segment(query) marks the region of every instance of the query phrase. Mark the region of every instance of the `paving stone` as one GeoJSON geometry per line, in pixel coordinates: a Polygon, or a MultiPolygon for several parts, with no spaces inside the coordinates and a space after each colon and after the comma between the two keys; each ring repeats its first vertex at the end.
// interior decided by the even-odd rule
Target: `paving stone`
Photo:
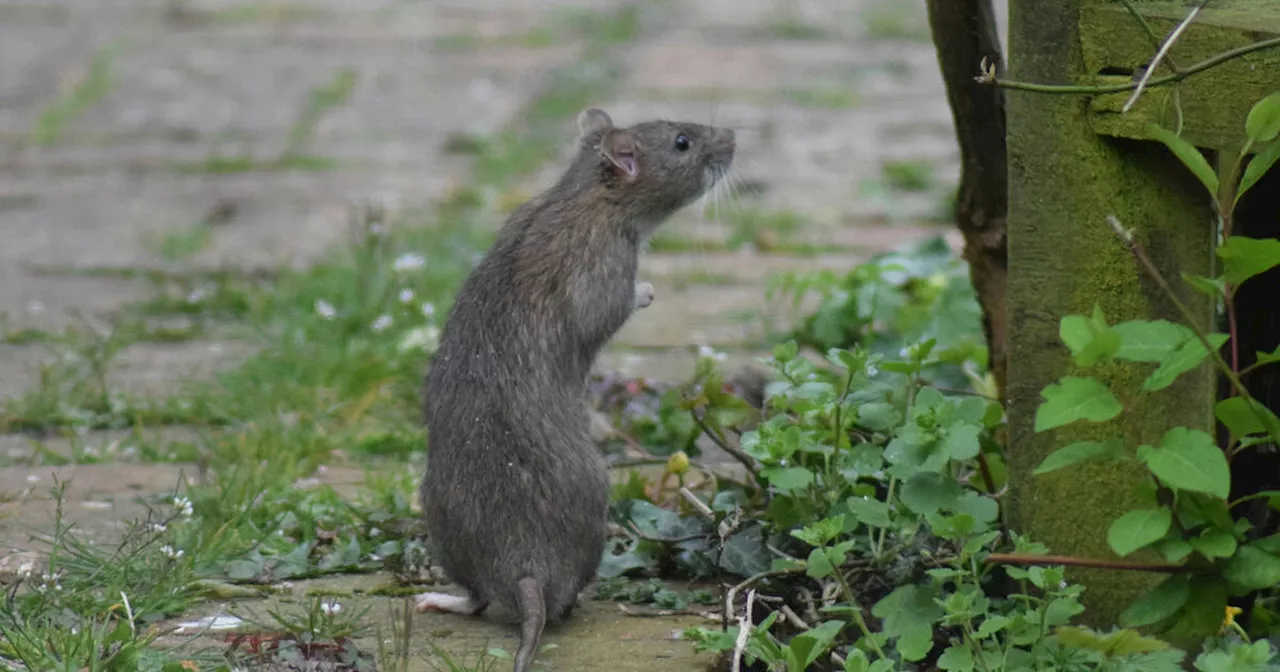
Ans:
{"type": "MultiPolygon", "coordinates": [[[[188,341],[176,343],[139,343],[126,347],[117,355],[108,374],[108,379],[113,388],[133,394],[155,398],[179,392],[188,380],[206,378],[234,366],[254,352],[255,348],[252,344],[240,341],[188,341]]],[[[58,355],[41,346],[31,345],[0,345],[0,400],[20,396],[39,381],[39,369],[42,363],[50,361],[58,355]]]]}

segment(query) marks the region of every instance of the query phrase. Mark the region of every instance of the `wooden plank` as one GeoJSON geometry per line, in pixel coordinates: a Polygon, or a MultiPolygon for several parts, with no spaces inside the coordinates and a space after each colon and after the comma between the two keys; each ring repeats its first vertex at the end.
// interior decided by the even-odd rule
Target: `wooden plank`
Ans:
{"type": "MultiPolygon", "coordinates": [[[[1243,142],[1243,126],[1248,110],[1256,101],[1280,89],[1280,47],[1249,54],[1187,78],[1179,86],[1176,100],[1172,85],[1148,89],[1128,113],[1121,112],[1131,92],[1096,95],[1090,101],[1090,122],[1094,131],[1102,135],[1150,140],[1149,123],[1154,122],[1169,129],[1177,127],[1177,99],[1182,111],[1182,134],[1196,145],[1214,149],[1238,149],[1243,142]]],[[[1083,7],[1080,16],[1081,47],[1085,68],[1078,83],[1093,85],[1125,83],[1152,59],[1155,49],[1135,18],[1120,4],[1097,4],[1083,7]]],[[[1280,3],[1273,0],[1223,0],[1202,11],[1169,53],[1181,69],[1219,54],[1265,40],[1280,38],[1280,3]]],[[[1185,3],[1143,2],[1138,6],[1160,40],[1170,33],[1188,13],[1185,3]]],[[[1162,66],[1156,77],[1171,72],[1162,66]]]]}

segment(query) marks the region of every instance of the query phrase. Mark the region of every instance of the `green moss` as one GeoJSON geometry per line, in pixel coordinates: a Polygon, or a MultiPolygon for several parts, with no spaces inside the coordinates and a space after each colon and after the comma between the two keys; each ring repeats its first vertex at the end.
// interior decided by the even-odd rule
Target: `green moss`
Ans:
{"type": "MultiPolygon", "coordinates": [[[[1030,473],[1050,452],[1072,440],[1119,437],[1129,449],[1159,437],[1174,423],[1207,429],[1215,391],[1207,372],[1186,376],[1169,389],[1154,395],[1137,394],[1149,368],[1116,364],[1085,373],[1074,369],[1058,336],[1059,320],[1066,314],[1087,313],[1097,301],[1111,322],[1141,318],[1178,319],[1158,289],[1142,275],[1131,255],[1107,225],[1106,216],[1113,214],[1144,241],[1151,258],[1166,277],[1177,278],[1179,272],[1207,273],[1211,240],[1209,202],[1190,175],[1159,145],[1097,137],[1089,125],[1089,100],[1079,96],[1008,92],[1010,203],[1008,224],[1010,337],[1009,392],[1011,494],[1008,512],[1015,528],[1048,545],[1053,553],[1096,558],[1112,557],[1105,534],[1112,521],[1140,502],[1141,473],[1135,468],[1091,464],[1038,478],[1030,473]],[[1100,425],[1084,423],[1044,434],[1034,433],[1034,419],[1042,388],[1065,375],[1097,375],[1126,402],[1126,413],[1117,421],[1100,425]]],[[[1088,0],[1049,3],[1024,0],[1011,4],[1011,79],[1042,82],[1075,82],[1083,71],[1075,14],[1088,0]]],[[[1078,571],[1070,573],[1085,584],[1086,621],[1109,628],[1126,605],[1161,577],[1132,572],[1078,571]]],[[[1206,299],[1188,294],[1182,299],[1207,316],[1206,299]]]]}

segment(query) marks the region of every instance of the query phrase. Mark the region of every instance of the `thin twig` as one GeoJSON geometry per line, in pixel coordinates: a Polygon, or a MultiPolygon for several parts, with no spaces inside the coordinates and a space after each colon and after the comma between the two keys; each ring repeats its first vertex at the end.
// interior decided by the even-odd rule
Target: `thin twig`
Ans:
{"type": "MultiPolygon", "coordinates": [[[[1141,12],[1134,3],[1133,0],[1121,0],[1121,2],[1142,28],[1144,32],[1147,36],[1152,46],[1158,49],[1161,45],[1161,40],[1156,35],[1154,31],[1141,12]]],[[[1179,68],[1171,55],[1164,58],[1172,72],[1179,72],[1179,68]]]]}
{"type": "MultiPolygon", "coordinates": [[[[1063,85],[1041,84],[999,79],[994,76],[994,70],[989,68],[975,79],[980,83],[992,84],[1004,88],[1039,93],[1093,95],[1131,91],[1138,87],[1138,82],[1110,85],[1063,85]]],[[[1189,77],[1224,63],[1258,51],[1280,47],[1280,38],[1272,38],[1221,53],[1173,74],[1149,79],[1145,88],[1152,88],[1181,81],[1189,77]]]]}
{"type": "MultiPolygon", "coordinates": [[[[1195,317],[1179,298],[1147,255],[1130,230],[1126,230],[1115,215],[1107,215],[1107,222],[1114,232],[1126,245],[1130,252],[1180,313],[1186,324],[1200,341],[1220,371],[1226,378],[1235,392],[1251,402],[1253,398],[1248,392],[1233,369],[1223,358],[1219,350],[1209,342],[1207,333],[1199,324],[1195,317]]],[[[1274,436],[1275,429],[1255,403],[1247,403],[1256,420],[1274,436]]]]}
{"type": "Polygon", "coordinates": [[[746,467],[751,474],[758,479],[760,470],[759,464],[749,455],[737,448],[732,447],[707,425],[700,415],[694,409],[691,414],[695,422],[706,435],[720,448],[746,467]]]}
{"type": "Polygon", "coordinates": [[[987,564],[996,564],[1026,566],[1068,566],[1088,568],[1177,574],[1190,571],[1189,567],[1179,565],[1152,563],[1143,563],[1120,560],[1107,560],[1071,557],[1072,556],[1050,556],[1007,554],[992,553],[983,560],[987,564]]]}
{"type": "Polygon", "coordinates": [[[751,613],[755,596],[755,591],[751,590],[748,594],[746,603],[744,616],[739,619],[739,632],[736,640],[735,645],[731,668],[731,672],[741,672],[741,666],[742,656],[747,645],[753,623],[751,613]]]}
{"type": "Polygon", "coordinates": [[[1208,4],[1209,0],[1201,0],[1200,4],[1194,7],[1163,43],[1161,47],[1145,71],[1133,93],[1122,109],[1122,113],[1127,113],[1136,102],[1161,61],[1166,57],[1173,45],[1202,9],[1208,4]]]}
{"type": "Polygon", "coordinates": [[[779,610],[782,614],[784,618],[794,626],[803,631],[811,630],[811,626],[796,614],[790,606],[783,604],[779,610]]]}

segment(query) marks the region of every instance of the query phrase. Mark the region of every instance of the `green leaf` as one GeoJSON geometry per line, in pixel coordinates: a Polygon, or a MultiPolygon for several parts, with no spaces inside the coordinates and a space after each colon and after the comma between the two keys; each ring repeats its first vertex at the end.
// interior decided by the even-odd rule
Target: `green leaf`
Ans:
{"type": "Polygon", "coordinates": [[[761,470],[761,473],[776,490],[783,493],[787,493],[806,488],[814,482],[815,478],[812,472],[802,467],[772,467],[761,470]]]}
{"type": "Polygon", "coordinates": [[[1210,278],[1182,271],[1181,276],[1184,281],[1199,291],[1213,298],[1221,298],[1226,294],[1225,281],[1221,278],[1210,278]]]}
{"type": "Polygon", "coordinates": [[[1208,559],[1225,558],[1232,556],[1237,550],[1237,539],[1228,531],[1224,530],[1208,529],[1199,536],[1191,539],[1190,544],[1198,551],[1208,559]]]}
{"type": "Polygon", "coordinates": [[[967,645],[959,644],[947,648],[939,658],[936,665],[940,669],[955,672],[972,672],[975,668],[975,663],[971,649],[967,645]]]}
{"type": "Polygon", "coordinates": [[[1259,366],[1272,363],[1280,362],[1280,346],[1277,349],[1269,353],[1263,352],[1257,352],[1255,365],[1259,366]]]}
{"type": "Polygon", "coordinates": [[[1246,119],[1245,129],[1248,139],[1255,143],[1269,142],[1280,135],[1280,92],[1276,92],[1262,99],[1253,105],[1246,119]]]}
{"type": "Polygon", "coordinates": [[[1224,499],[1230,495],[1230,470],[1225,456],[1212,437],[1204,432],[1183,427],[1175,427],[1164,434],[1158,447],[1140,452],[1139,459],[1167,486],[1184,491],[1202,492],[1224,499]]]}
{"type": "MultiPolygon", "coordinates": [[[[1144,381],[1143,388],[1149,391],[1157,391],[1168,387],[1181,375],[1199,366],[1209,354],[1200,340],[1192,336],[1161,362],[1160,366],[1144,381]]],[[[1215,349],[1220,348],[1228,339],[1228,335],[1217,333],[1209,333],[1207,339],[1215,349]]]]}
{"type": "Polygon", "coordinates": [[[854,496],[845,501],[845,506],[859,522],[871,527],[882,528],[890,527],[891,523],[888,504],[879,500],[854,496]]]}
{"type": "Polygon", "coordinates": [[[1122,410],[1122,406],[1107,387],[1093,378],[1066,376],[1057,383],[1047,386],[1040,394],[1045,400],[1037,409],[1035,423],[1035,432],[1045,431],[1081,420],[1101,422],[1115,418],[1122,410]]]}
{"type": "Polygon", "coordinates": [[[1117,456],[1120,452],[1120,444],[1113,440],[1105,443],[1094,441],[1083,441],[1070,444],[1051,453],[1032,473],[1036,476],[1051,472],[1078,463],[1106,456],[1117,456]]]}
{"type": "Polygon", "coordinates": [[[1157,363],[1162,361],[1179,346],[1187,340],[1195,337],[1194,332],[1182,325],[1165,320],[1133,320],[1120,323],[1111,328],[1120,336],[1121,342],[1116,357],[1128,361],[1157,363]]]}
{"type": "Polygon", "coordinates": [[[901,414],[890,404],[883,402],[874,402],[860,405],[857,413],[859,423],[865,427],[875,431],[884,431],[892,428],[900,423],[902,419],[901,414]]]}
{"type": "Polygon", "coordinates": [[[1108,544],[1116,554],[1123,557],[1160,539],[1167,533],[1172,523],[1172,513],[1166,506],[1153,509],[1138,509],[1129,511],[1113,522],[1108,531],[1108,544]]]}
{"type": "Polygon", "coordinates": [[[1060,337],[1072,352],[1074,361],[1080,366],[1088,366],[1114,355],[1120,345],[1120,337],[1111,330],[1099,305],[1095,304],[1092,316],[1070,315],[1063,317],[1060,323],[1060,337]]]}
{"type": "Polygon", "coordinates": [[[945,431],[941,444],[942,448],[953,460],[962,461],[971,459],[977,456],[980,451],[979,436],[981,432],[981,427],[961,422],[957,422],[949,426],[945,431]]]}
{"type": "Polygon", "coordinates": [[[1280,583],[1280,557],[1264,550],[1251,543],[1241,547],[1223,569],[1223,576],[1231,585],[1235,592],[1245,592],[1273,587],[1280,583]]]}
{"type": "Polygon", "coordinates": [[[1280,421],[1272,411],[1256,401],[1245,397],[1236,396],[1219,401],[1215,406],[1215,415],[1228,429],[1233,437],[1237,439],[1246,435],[1267,433],[1269,428],[1263,423],[1269,423],[1274,427],[1280,426],[1280,421]]]}
{"type": "Polygon", "coordinates": [[[844,626],[843,621],[829,620],[793,638],[788,644],[788,670],[801,671],[809,669],[810,665],[830,649],[835,638],[844,626]]]}
{"type": "Polygon", "coordinates": [[[1153,124],[1149,124],[1148,128],[1155,138],[1167,146],[1188,169],[1192,171],[1195,175],[1207,189],[1211,197],[1216,197],[1219,189],[1219,178],[1200,151],[1187,141],[1172,132],[1153,124]]]}
{"type": "Polygon", "coordinates": [[[1236,202],[1263,177],[1274,165],[1280,158],[1280,141],[1271,144],[1262,151],[1252,156],[1246,166],[1237,189],[1236,202]]]}
{"type": "Polygon", "coordinates": [[[933,646],[933,625],[944,617],[943,609],[936,603],[937,591],[931,587],[913,584],[909,584],[896,589],[872,607],[872,614],[882,620],[882,633],[892,639],[897,639],[897,650],[905,661],[919,661],[927,655],[933,646]]]}
{"type": "Polygon", "coordinates": [[[1217,255],[1223,262],[1223,277],[1231,286],[1238,286],[1246,280],[1264,272],[1280,264],[1280,240],[1272,239],[1258,239],[1234,235],[1228,238],[1217,250],[1217,255]]]}
{"type": "Polygon", "coordinates": [[[996,500],[973,491],[966,491],[951,507],[956,514],[966,514],[972,517],[975,525],[975,530],[979,532],[988,528],[999,517],[999,505],[996,500]]]}
{"type": "Polygon", "coordinates": [[[1169,577],[1130,605],[1120,616],[1120,625],[1127,628],[1144,626],[1156,623],[1174,615],[1186,602],[1190,595],[1190,585],[1188,576],[1184,574],[1177,574],[1169,577]]]}
{"type": "Polygon", "coordinates": [[[933,513],[943,508],[950,508],[962,494],[959,483],[952,477],[934,472],[919,472],[906,481],[901,491],[901,501],[917,514],[924,515],[933,513]]]}

